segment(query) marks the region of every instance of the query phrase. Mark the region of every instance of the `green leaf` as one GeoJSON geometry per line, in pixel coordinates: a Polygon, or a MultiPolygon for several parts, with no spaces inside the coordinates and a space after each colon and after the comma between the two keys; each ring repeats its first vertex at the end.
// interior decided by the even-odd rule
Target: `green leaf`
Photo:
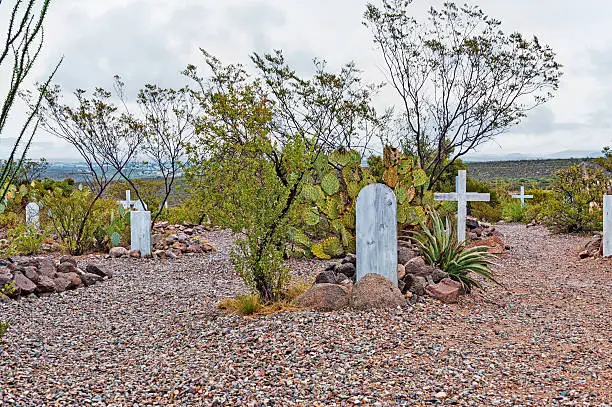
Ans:
{"type": "Polygon", "coordinates": [[[324,192],[328,195],[333,195],[337,193],[339,189],[339,182],[335,172],[328,172],[323,178],[321,182],[321,186],[324,192]]]}
{"type": "Polygon", "coordinates": [[[424,185],[429,181],[428,177],[426,173],[423,169],[416,169],[413,173],[413,178],[414,186],[418,187],[424,185]]]}

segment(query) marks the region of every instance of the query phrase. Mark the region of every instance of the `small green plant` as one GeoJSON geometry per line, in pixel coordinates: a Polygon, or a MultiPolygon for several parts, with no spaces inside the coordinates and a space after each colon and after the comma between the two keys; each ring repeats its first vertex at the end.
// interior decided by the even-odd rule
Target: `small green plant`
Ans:
{"type": "Polygon", "coordinates": [[[424,222],[420,223],[422,230],[412,232],[412,239],[420,250],[427,263],[435,266],[446,272],[454,280],[459,281],[466,292],[473,287],[481,287],[480,283],[469,274],[472,273],[477,274],[491,281],[495,281],[489,268],[495,256],[489,253],[487,247],[480,246],[466,249],[463,243],[458,243],[449,216],[443,221],[436,211],[431,208],[430,214],[431,230],[424,222]]]}
{"type": "Polygon", "coordinates": [[[556,172],[552,186],[552,195],[546,201],[542,210],[539,215],[543,222],[554,232],[561,233],[584,232],[602,230],[603,211],[601,206],[602,196],[607,193],[610,182],[603,171],[577,165],[556,172]]]}
{"type": "Polygon", "coordinates": [[[507,200],[502,203],[501,211],[503,219],[510,222],[522,222],[525,217],[525,206],[521,205],[520,201],[513,201],[507,200]]]}
{"type": "Polygon", "coordinates": [[[44,233],[40,233],[32,226],[28,226],[24,224],[20,224],[16,228],[12,229],[7,232],[7,239],[9,242],[9,246],[2,254],[6,256],[19,255],[31,255],[39,253],[41,248],[42,243],[46,237],[44,233]]]}
{"type": "MultiPolygon", "coordinates": [[[[11,284],[5,284],[4,287],[0,287],[0,297],[2,297],[6,295],[11,295],[15,293],[15,288],[14,283],[9,283],[11,284]]],[[[0,321],[0,341],[10,326],[10,321],[0,321]]]]}

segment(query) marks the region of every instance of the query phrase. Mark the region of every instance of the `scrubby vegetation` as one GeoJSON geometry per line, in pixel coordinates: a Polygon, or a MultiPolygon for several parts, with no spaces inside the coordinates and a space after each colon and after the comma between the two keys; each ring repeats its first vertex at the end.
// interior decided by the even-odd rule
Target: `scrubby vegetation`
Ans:
{"type": "Polygon", "coordinates": [[[488,252],[488,247],[479,246],[466,249],[464,243],[458,242],[456,234],[448,217],[443,220],[435,210],[430,210],[428,222],[420,222],[421,230],[412,233],[412,238],[428,264],[438,267],[453,279],[461,283],[462,287],[467,291],[474,287],[481,287],[480,283],[470,274],[472,273],[479,275],[491,281],[495,281],[489,268],[495,256],[488,252]]]}

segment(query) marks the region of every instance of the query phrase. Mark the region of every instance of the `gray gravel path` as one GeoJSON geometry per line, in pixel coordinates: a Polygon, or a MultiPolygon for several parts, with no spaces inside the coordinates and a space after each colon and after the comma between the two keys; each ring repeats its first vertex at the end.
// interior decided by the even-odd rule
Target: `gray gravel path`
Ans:
{"type": "MultiPolygon", "coordinates": [[[[612,261],[576,259],[581,237],[551,235],[542,228],[527,229],[520,224],[499,227],[513,249],[504,258],[496,271],[505,288],[490,286],[484,294],[473,295],[450,307],[428,299],[411,309],[357,313],[284,313],[255,319],[221,315],[214,309],[218,299],[245,290],[241,281],[232,271],[226,256],[230,238],[226,232],[211,232],[208,239],[219,248],[218,253],[183,257],[173,262],[162,263],[145,260],[104,260],[106,265],[116,270],[116,278],[94,286],[41,299],[0,304],[0,317],[15,321],[0,348],[0,405],[14,406],[222,406],[334,406],[451,405],[474,406],[612,406],[612,315],[609,298],[612,293],[612,261]]],[[[291,262],[297,273],[310,275],[320,265],[311,261],[291,262]]]]}

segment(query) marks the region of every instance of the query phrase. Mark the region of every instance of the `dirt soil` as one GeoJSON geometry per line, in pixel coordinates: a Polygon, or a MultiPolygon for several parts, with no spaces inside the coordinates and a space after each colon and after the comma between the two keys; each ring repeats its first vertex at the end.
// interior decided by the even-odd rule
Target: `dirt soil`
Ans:
{"type": "MultiPolygon", "coordinates": [[[[219,299],[246,290],[227,259],[231,240],[226,232],[210,232],[209,240],[218,246],[218,253],[188,256],[165,263],[142,259],[103,260],[118,273],[112,280],[87,288],[34,300],[0,303],[0,318],[14,321],[0,346],[0,406],[223,406],[447,406],[612,406],[612,260],[577,258],[585,237],[551,234],[543,228],[527,228],[523,225],[498,225],[506,243],[512,247],[500,260],[494,271],[502,287],[487,283],[486,290],[462,298],[458,305],[445,305],[428,298],[412,307],[389,311],[320,313],[304,311],[252,318],[222,315],[214,308],[219,299]]],[[[310,277],[325,264],[312,261],[292,261],[294,273],[310,277]]]]}

